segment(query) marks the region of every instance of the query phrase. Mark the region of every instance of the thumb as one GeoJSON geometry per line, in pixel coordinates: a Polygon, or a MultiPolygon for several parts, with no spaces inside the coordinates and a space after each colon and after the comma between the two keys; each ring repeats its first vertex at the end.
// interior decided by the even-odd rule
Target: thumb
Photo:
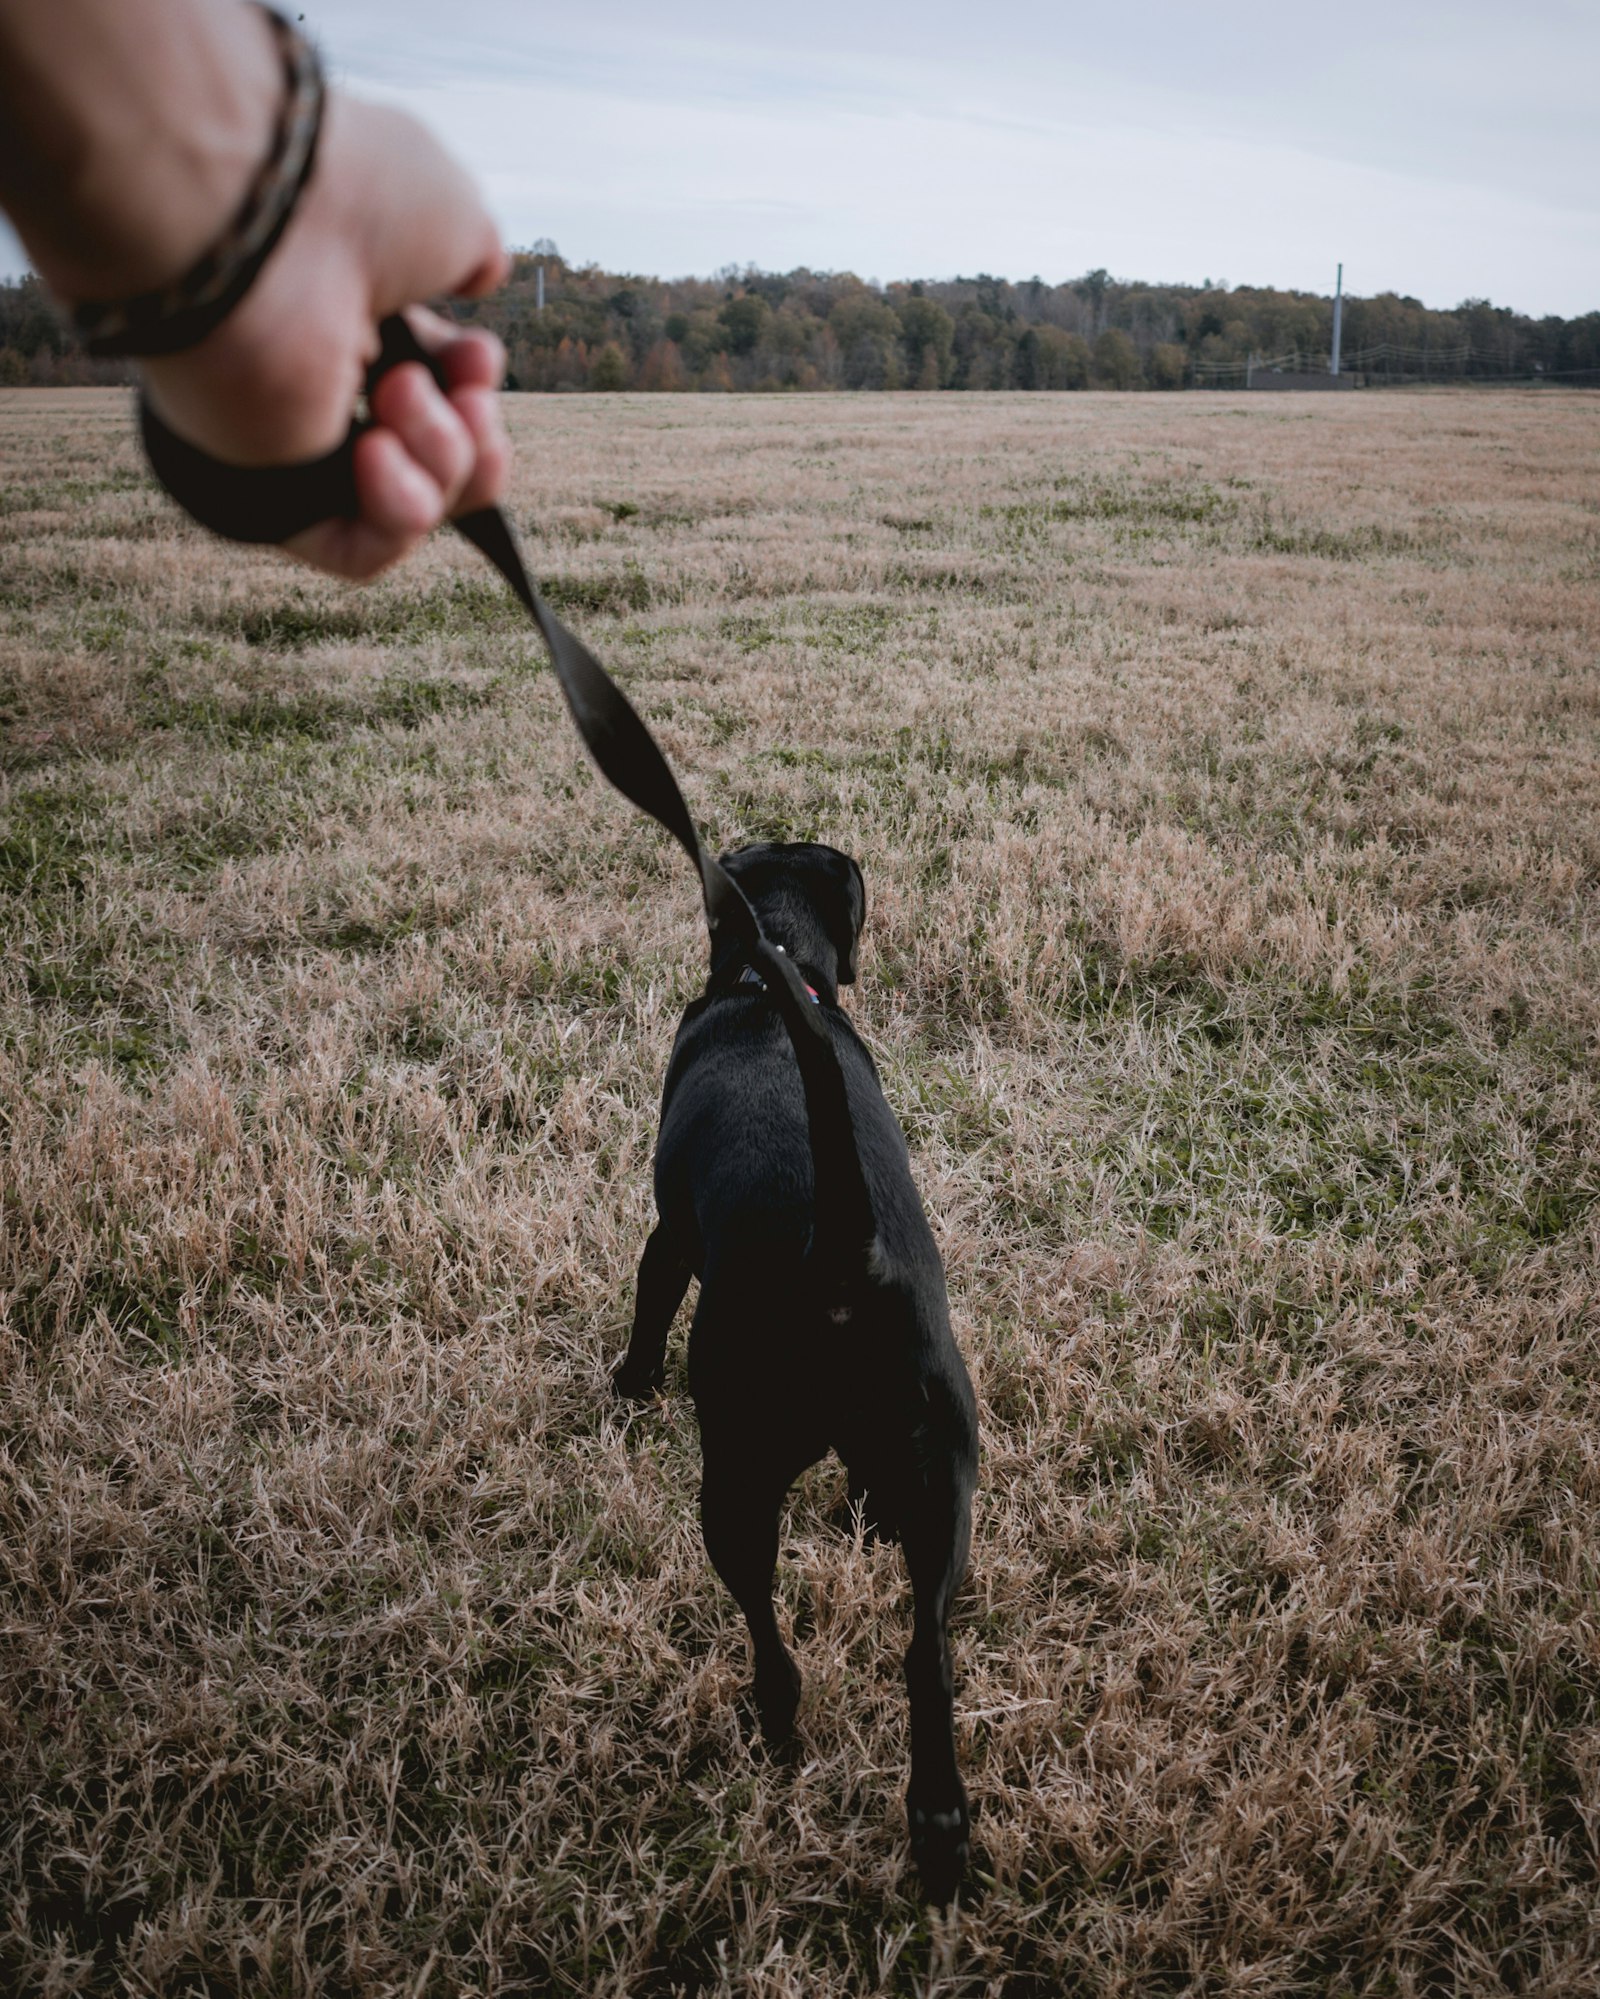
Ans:
{"type": "Polygon", "coordinates": [[[509,265],[494,223],[472,179],[425,127],[408,115],[388,108],[352,102],[347,107],[353,129],[346,135],[367,185],[367,199],[361,213],[374,319],[436,296],[474,296],[493,288],[505,275],[509,265]]]}

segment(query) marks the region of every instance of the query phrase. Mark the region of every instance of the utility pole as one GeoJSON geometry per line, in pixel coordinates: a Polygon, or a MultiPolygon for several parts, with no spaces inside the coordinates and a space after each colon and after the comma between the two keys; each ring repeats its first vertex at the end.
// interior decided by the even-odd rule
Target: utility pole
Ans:
{"type": "Polygon", "coordinates": [[[1342,261],[1337,266],[1336,291],[1333,313],[1332,333],[1331,374],[1336,378],[1340,372],[1342,316],[1342,261]]]}
{"type": "Polygon", "coordinates": [[[541,313],[544,307],[545,275],[544,263],[540,262],[536,267],[536,310],[541,313]]]}

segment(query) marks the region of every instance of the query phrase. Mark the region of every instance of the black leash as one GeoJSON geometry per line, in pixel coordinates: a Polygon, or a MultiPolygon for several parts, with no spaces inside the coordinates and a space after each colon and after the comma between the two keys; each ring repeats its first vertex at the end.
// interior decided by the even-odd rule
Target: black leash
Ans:
{"type": "MultiPolygon", "coordinates": [[[[821,1042],[828,1032],[792,959],[768,943],[743,892],[700,841],[672,770],[648,728],[598,660],[562,623],[533,587],[506,513],[495,506],[456,519],[451,525],[487,557],[524,605],[544,640],[571,717],[600,770],[622,794],[661,825],[687,852],[699,875],[714,959],[727,938],[735,941],[762,973],[783,983],[794,1001],[793,1014],[821,1042]]],[[[145,399],[141,401],[141,433],[153,472],[174,500],[200,524],[229,539],[250,543],[278,543],[324,520],[355,515],[354,444],[368,424],[357,421],[340,447],[319,461],[285,467],[243,468],[225,464],[174,435],[145,399]]],[[[368,374],[368,393],[386,371],[403,361],[419,361],[444,388],[443,370],[422,347],[404,319],[397,315],[381,323],[381,354],[368,374]]]]}

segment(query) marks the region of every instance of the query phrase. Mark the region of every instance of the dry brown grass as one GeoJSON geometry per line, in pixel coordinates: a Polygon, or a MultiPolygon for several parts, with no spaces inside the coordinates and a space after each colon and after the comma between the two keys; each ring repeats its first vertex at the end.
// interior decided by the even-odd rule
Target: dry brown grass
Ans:
{"type": "Polygon", "coordinates": [[[533,642],[494,581],[449,541],[374,592],[353,596],[186,532],[144,487],[115,394],[0,395],[0,902],[0,1985],[20,1993],[1102,1994],[1591,1993],[1600,1975],[1600,1450],[1596,1118],[1600,881],[1600,402],[1570,396],[521,400],[518,508],[539,568],[657,726],[714,836],[818,835],[861,857],[873,901],[857,1014],[912,1137],[985,1422],[974,1570],[955,1623],[963,1758],[979,1815],[974,1890],[947,1925],[918,1908],[903,1837],[905,1589],[898,1560],[828,1526],[841,1481],[819,1470],[795,1497],[780,1588],[808,1682],[794,1769],[746,1746],[743,1626],[705,1567],[695,1525],[696,1441],[678,1370],[664,1406],[627,1419],[606,1398],[648,1217],[653,1110],[676,1012],[695,987],[703,948],[688,870],[583,764],[533,642]]]}

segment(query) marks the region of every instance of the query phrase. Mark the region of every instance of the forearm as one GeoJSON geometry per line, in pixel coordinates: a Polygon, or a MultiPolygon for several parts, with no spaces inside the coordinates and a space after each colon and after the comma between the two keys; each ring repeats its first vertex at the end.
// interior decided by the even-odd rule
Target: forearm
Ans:
{"type": "Polygon", "coordinates": [[[259,9],[235,0],[0,0],[0,200],[44,279],[66,300],[114,298],[149,290],[183,274],[227,225],[267,150],[282,89],[282,71],[269,26],[259,9]]]}
{"type": "MultiPolygon", "coordinates": [[[[431,296],[482,293],[504,275],[504,252],[475,186],[425,129],[398,112],[328,94],[317,133],[314,171],[300,184],[285,226],[219,319],[170,351],[144,347],[143,387],[153,409],[184,442],[235,467],[288,465],[322,458],[346,435],[385,317],[403,309],[445,373],[447,393],[414,361],[389,371],[371,394],[372,425],[355,445],[356,516],[327,520],[286,544],[299,558],[354,579],[370,576],[405,553],[446,516],[492,505],[504,488],[509,452],[495,397],[505,358],[494,336],[414,311],[431,296]]],[[[257,187],[280,127],[295,132],[291,100],[304,106],[306,75],[260,9],[240,0],[0,0],[0,198],[44,278],[68,304],[111,303],[174,286],[216,247],[257,187]]]]}

